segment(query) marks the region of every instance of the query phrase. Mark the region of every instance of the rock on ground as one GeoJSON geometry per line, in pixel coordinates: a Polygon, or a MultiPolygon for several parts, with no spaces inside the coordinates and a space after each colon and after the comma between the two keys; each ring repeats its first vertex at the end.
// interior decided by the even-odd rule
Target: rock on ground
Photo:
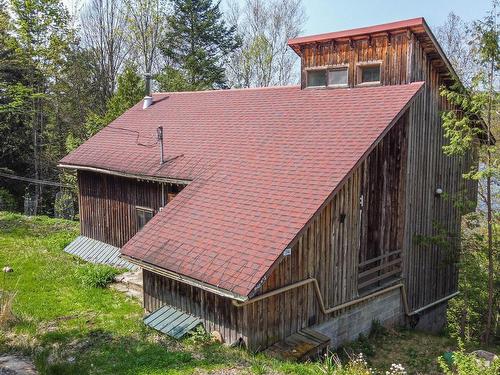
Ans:
{"type": "Polygon", "coordinates": [[[0,356],[0,375],[37,375],[38,373],[33,364],[29,360],[21,358],[11,355],[0,356]]]}
{"type": "Polygon", "coordinates": [[[137,299],[142,302],[143,295],[142,291],[143,289],[143,285],[142,272],[140,269],[139,271],[127,272],[119,275],[115,277],[114,283],[110,284],[110,287],[122,292],[129,296],[137,299]]]}

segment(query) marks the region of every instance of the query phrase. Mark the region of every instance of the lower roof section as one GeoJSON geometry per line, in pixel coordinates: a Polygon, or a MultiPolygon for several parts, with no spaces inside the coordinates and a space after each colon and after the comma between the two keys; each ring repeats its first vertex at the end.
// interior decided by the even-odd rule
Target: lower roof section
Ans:
{"type": "Polygon", "coordinates": [[[97,240],[84,236],[80,235],[63,250],[66,252],[72,254],[92,263],[111,265],[120,268],[125,268],[132,271],[139,268],[135,265],[121,258],[119,248],[97,240]]]}
{"type": "Polygon", "coordinates": [[[144,323],[148,326],[154,329],[177,339],[181,338],[197,326],[203,322],[200,319],[190,314],[184,312],[170,305],[164,305],[144,318],[144,323]]]}

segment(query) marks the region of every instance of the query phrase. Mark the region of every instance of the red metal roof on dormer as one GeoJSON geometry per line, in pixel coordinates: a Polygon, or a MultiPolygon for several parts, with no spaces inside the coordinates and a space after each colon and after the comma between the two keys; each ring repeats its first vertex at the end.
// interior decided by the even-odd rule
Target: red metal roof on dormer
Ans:
{"type": "Polygon", "coordinates": [[[441,66],[439,73],[459,81],[459,79],[453,67],[443,51],[423,17],[415,18],[371,26],[309,36],[295,38],[288,41],[288,44],[300,57],[301,53],[301,46],[309,44],[336,41],[357,40],[369,37],[406,31],[407,30],[415,34],[418,39],[424,44],[429,53],[433,54],[431,60],[438,61],[441,66]]]}
{"type": "Polygon", "coordinates": [[[346,39],[359,37],[371,34],[390,32],[416,27],[423,27],[425,24],[425,19],[421,17],[416,18],[377,25],[340,31],[333,32],[295,38],[288,41],[288,45],[293,48],[294,46],[316,42],[321,42],[339,39],[346,39]]]}

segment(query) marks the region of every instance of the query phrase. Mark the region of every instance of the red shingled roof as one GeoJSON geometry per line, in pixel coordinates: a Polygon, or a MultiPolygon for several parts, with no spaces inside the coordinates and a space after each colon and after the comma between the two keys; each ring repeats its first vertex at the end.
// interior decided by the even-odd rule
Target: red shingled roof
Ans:
{"type": "Polygon", "coordinates": [[[284,250],[339,184],[389,127],[424,84],[414,83],[406,85],[329,90],[301,90],[297,87],[210,91],[206,92],[154,94],[154,105],[145,110],[138,104],[62,160],[61,165],[88,166],[142,175],[192,180],[187,187],[122,248],[122,254],[218,287],[240,296],[248,296],[284,250]],[[167,162],[160,168],[158,146],[143,146],[154,143],[157,126],[164,126],[164,146],[167,162]]]}

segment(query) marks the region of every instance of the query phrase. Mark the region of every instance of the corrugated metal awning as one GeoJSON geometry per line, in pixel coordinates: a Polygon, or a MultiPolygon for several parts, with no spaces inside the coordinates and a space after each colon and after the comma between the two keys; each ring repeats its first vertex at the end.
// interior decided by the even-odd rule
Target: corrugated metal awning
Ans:
{"type": "Polygon", "coordinates": [[[78,236],[75,240],[68,245],[64,250],[66,252],[79,257],[89,262],[103,264],[108,264],[116,267],[129,269],[130,270],[137,270],[139,267],[119,257],[120,253],[120,248],[108,244],[85,236],[78,236]]]}
{"type": "Polygon", "coordinates": [[[175,338],[179,339],[198,325],[202,323],[200,319],[194,316],[169,305],[165,305],[144,318],[144,323],[150,327],[175,338]]]}

